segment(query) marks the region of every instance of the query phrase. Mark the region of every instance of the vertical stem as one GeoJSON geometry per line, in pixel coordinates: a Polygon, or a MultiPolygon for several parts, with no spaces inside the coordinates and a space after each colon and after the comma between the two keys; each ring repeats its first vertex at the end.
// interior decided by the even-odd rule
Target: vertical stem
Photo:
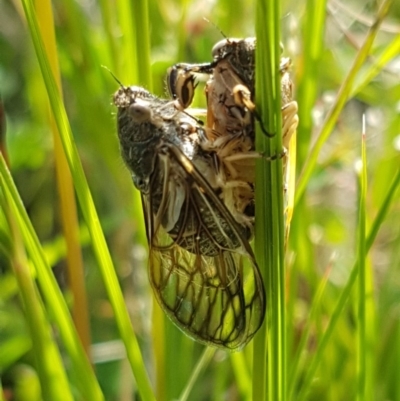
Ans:
{"type": "MultiPolygon", "coordinates": [[[[263,377],[264,383],[258,383],[258,377],[253,380],[253,398],[259,400],[267,399],[264,388],[268,387],[268,399],[272,401],[281,401],[286,399],[286,358],[285,335],[285,310],[284,295],[285,285],[284,262],[283,180],[281,159],[271,162],[262,159],[258,162],[256,170],[256,257],[266,281],[267,299],[268,308],[267,313],[268,334],[265,338],[265,328],[263,329],[264,339],[258,336],[255,342],[254,373],[259,369],[268,374],[263,377]],[[269,350],[267,360],[261,360],[266,354],[267,345],[269,350]]],[[[257,3],[256,18],[257,48],[256,59],[256,104],[270,138],[258,128],[256,139],[256,150],[267,156],[272,156],[280,153],[282,149],[281,124],[281,102],[279,64],[280,58],[280,42],[279,38],[280,26],[280,1],[273,1],[259,0],[257,3]]]]}
{"type": "MultiPolygon", "coordinates": [[[[358,338],[358,359],[357,364],[358,382],[357,401],[365,401],[366,397],[366,354],[367,350],[366,339],[366,256],[366,243],[365,239],[366,225],[366,204],[365,206],[367,181],[366,164],[365,133],[363,131],[362,140],[362,167],[359,172],[359,205],[358,236],[358,259],[359,263],[358,288],[358,326],[357,330],[358,338]]],[[[365,116],[364,118],[364,127],[365,125],[365,116]]]]}
{"type": "MultiPolygon", "coordinates": [[[[50,111],[49,106],[49,118],[53,136],[57,183],[60,206],[62,227],[66,242],[67,248],[67,269],[69,286],[73,295],[73,318],[81,341],[87,355],[89,355],[89,348],[91,343],[87,300],[84,275],[83,260],[78,235],[79,227],[75,197],[73,184],[71,175],[54,118],[50,111]]],[[[51,2],[47,1],[36,1],[35,6],[40,23],[39,26],[44,43],[45,49],[49,59],[52,72],[56,82],[58,92],[62,95],[61,81],[59,69],[54,27],[54,23],[51,2]]]]}

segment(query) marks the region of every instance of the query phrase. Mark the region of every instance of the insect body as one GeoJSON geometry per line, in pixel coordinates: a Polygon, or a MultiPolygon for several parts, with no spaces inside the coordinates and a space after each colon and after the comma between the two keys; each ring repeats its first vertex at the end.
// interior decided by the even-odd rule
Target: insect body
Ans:
{"type": "MultiPolygon", "coordinates": [[[[254,119],[261,120],[256,111],[255,102],[255,60],[256,38],[248,38],[244,39],[224,39],[216,44],[212,50],[213,61],[209,63],[197,64],[191,64],[179,63],[168,70],[167,85],[170,93],[182,109],[189,107],[192,101],[196,87],[196,74],[209,74],[210,78],[206,86],[207,110],[207,125],[221,134],[230,135],[240,131],[254,139],[254,119]]],[[[289,141],[297,126],[298,121],[297,114],[297,103],[292,101],[292,84],[288,72],[291,64],[290,59],[282,57],[280,64],[283,120],[287,122],[283,127],[284,146],[288,145],[289,141]]]]}
{"type": "MultiPolygon", "coordinates": [[[[169,91],[180,109],[188,107],[193,99],[196,82],[196,74],[203,73],[209,74],[209,79],[205,89],[207,101],[207,127],[212,129],[207,131],[209,140],[207,145],[215,150],[221,161],[222,168],[219,172],[222,189],[224,193],[223,198],[225,203],[237,221],[241,223],[245,222],[251,227],[254,222],[254,204],[255,160],[262,156],[255,152],[255,120],[259,121],[264,132],[268,134],[265,129],[255,107],[255,60],[256,38],[247,38],[245,39],[225,39],[217,43],[212,50],[213,61],[209,63],[197,64],[177,64],[169,70],[167,80],[169,91]]],[[[282,125],[283,146],[287,150],[291,138],[297,127],[298,122],[297,111],[297,103],[292,100],[292,83],[289,76],[290,59],[282,57],[280,62],[282,105],[282,125]]],[[[288,156],[284,152],[284,176],[288,174],[288,156]]]]}
{"type": "MultiPolygon", "coordinates": [[[[264,132],[266,132],[255,106],[255,60],[256,38],[245,39],[225,39],[217,43],[212,50],[213,61],[209,63],[197,64],[177,64],[169,70],[167,78],[168,88],[179,110],[189,107],[192,101],[196,87],[196,76],[200,73],[209,75],[205,90],[207,102],[207,136],[209,140],[201,145],[214,150],[218,156],[221,168],[216,172],[222,193],[221,197],[238,224],[245,224],[252,229],[254,225],[254,202],[255,160],[262,156],[255,151],[255,120],[259,121],[264,132]]],[[[287,150],[291,138],[296,129],[298,123],[297,110],[297,103],[292,101],[292,85],[289,75],[290,59],[282,58],[280,63],[282,100],[283,140],[283,145],[287,150]]],[[[288,158],[284,152],[284,175],[287,175],[288,158]]]]}
{"type": "Polygon", "coordinates": [[[218,179],[216,173],[218,158],[213,150],[207,150],[207,132],[194,119],[176,109],[171,101],[159,99],[142,88],[121,86],[114,96],[114,103],[118,109],[117,118],[118,132],[122,157],[131,173],[135,186],[141,191],[149,246],[149,270],[150,280],[158,300],[165,312],[186,334],[206,344],[232,349],[240,349],[251,339],[262,323],[265,312],[265,295],[261,276],[248,240],[252,234],[250,228],[236,221],[220,197],[218,179]]]}

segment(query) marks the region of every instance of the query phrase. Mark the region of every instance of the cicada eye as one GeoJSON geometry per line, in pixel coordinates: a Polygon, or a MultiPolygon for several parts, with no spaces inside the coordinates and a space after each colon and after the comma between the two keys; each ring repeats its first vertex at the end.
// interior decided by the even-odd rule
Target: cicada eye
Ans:
{"type": "Polygon", "coordinates": [[[142,123],[151,119],[152,113],[151,109],[148,102],[138,99],[137,99],[132,103],[130,104],[128,109],[130,117],[137,123],[142,123]]]}
{"type": "Polygon", "coordinates": [[[212,55],[215,61],[221,58],[234,51],[236,46],[234,45],[237,45],[244,40],[241,39],[233,38],[225,38],[214,45],[212,49],[212,55]]]}
{"type": "Polygon", "coordinates": [[[222,54],[224,49],[227,45],[231,43],[232,42],[228,39],[222,39],[222,40],[218,42],[213,46],[212,51],[212,57],[215,59],[217,59],[222,56],[220,55],[222,54]]]}
{"type": "Polygon", "coordinates": [[[169,92],[173,98],[178,100],[183,109],[189,107],[192,102],[194,96],[194,92],[196,87],[195,78],[193,74],[181,68],[173,67],[168,69],[167,76],[167,84],[169,92]]]}

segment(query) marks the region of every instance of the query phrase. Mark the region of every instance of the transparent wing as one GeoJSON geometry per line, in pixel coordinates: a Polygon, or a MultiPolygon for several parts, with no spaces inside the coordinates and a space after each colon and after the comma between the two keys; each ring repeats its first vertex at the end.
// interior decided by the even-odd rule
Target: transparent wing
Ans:
{"type": "Polygon", "coordinates": [[[236,223],[226,208],[198,170],[177,148],[171,147],[166,161],[171,165],[164,169],[164,176],[150,190],[155,194],[160,193],[159,183],[162,183],[161,200],[151,193],[143,199],[150,250],[149,266],[151,283],[160,304],[171,320],[189,336],[205,344],[232,349],[240,349],[250,340],[261,325],[265,315],[265,298],[263,282],[251,248],[244,236],[242,228],[236,223]],[[171,210],[173,215],[174,227],[171,229],[171,210]]]}

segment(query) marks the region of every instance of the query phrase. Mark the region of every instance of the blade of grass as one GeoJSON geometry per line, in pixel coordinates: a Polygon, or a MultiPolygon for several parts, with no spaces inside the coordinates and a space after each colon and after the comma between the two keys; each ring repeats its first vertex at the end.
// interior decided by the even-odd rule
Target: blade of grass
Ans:
{"type": "Polygon", "coordinates": [[[230,358],[235,376],[235,380],[241,400],[250,401],[252,400],[251,393],[251,377],[247,365],[244,352],[237,352],[230,354],[230,358]]]}
{"type": "Polygon", "coordinates": [[[366,401],[366,379],[367,375],[366,356],[367,349],[366,338],[366,296],[366,256],[367,256],[365,240],[366,236],[366,200],[367,182],[366,159],[365,134],[365,117],[364,115],[363,130],[361,145],[361,152],[362,154],[361,165],[357,172],[359,175],[359,201],[358,232],[358,313],[357,336],[357,374],[358,378],[357,393],[357,401],[366,401]]]}
{"type": "Polygon", "coordinates": [[[210,347],[205,347],[202,355],[198,361],[193,371],[187,384],[179,397],[179,401],[184,401],[188,400],[188,398],[196,381],[200,375],[202,371],[206,368],[212,359],[215,353],[215,349],[210,347]]]}
{"type": "Polygon", "coordinates": [[[114,39],[113,30],[114,29],[113,24],[114,24],[113,19],[112,10],[113,12],[114,3],[110,2],[107,0],[99,0],[100,11],[101,13],[105,35],[107,39],[108,55],[108,59],[109,67],[111,71],[116,71],[116,65],[118,58],[118,49],[116,43],[114,39]]]}
{"type": "MultiPolygon", "coordinates": [[[[19,288],[19,292],[25,312],[25,316],[29,329],[32,340],[32,349],[35,360],[35,365],[41,385],[41,390],[44,401],[61,400],[72,401],[73,399],[59,351],[51,334],[51,327],[46,318],[44,309],[39,297],[39,294],[30,273],[28,266],[28,262],[25,254],[17,225],[14,216],[15,207],[10,207],[7,212],[13,247],[13,253],[11,261],[19,288]]],[[[5,190],[5,193],[8,199],[8,204],[12,203],[10,193],[5,190]]],[[[1,176],[1,187],[6,189],[3,176],[1,176]]]]}
{"type": "MultiPolygon", "coordinates": [[[[56,168],[57,185],[60,203],[60,209],[62,226],[67,248],[67,253],[66,255],[69,286],[73,295],[73,316],[75,324],[84,348],[88,355],[91,341],[90,335],[88,309],[85,284],[84,283],[83,260],[78,236],[79,226],[73,187],[71,176],[54,120],[50,114],[49,116],[54,145],[54,157],[56,168]]],[[[58,58],[55,41],[54,23],[51,3],[48,0],[36,2],[36,7],[39,25],[44,42],[45,49],[50,63],[53,74],[56,80],[58,91],[62,95],[58,58]]]]}
{"type": "Polygon", "coordinates": [[[135,61],[137,69],[137,74],[138,82],[146,87],[150,92],[152,89],[152,81],[150,63],[150,37],[149,35],[150,31],[148,11],[148,0],[136,0],[134,3],[134,9],[132,15],[132,21],[135,31],[136,47],[135,45],[136,57],[135,61]]]}
{"type": "Polygon", "coordinates": [[[311,304],[311,309],[308,314],[308,318],[299,344],[297,348],[296,353],[292,360],[292,365],[290,371],[289,381],[288,386],[288,400],[295,400],[294,392],[295,394],[296,384],[298,383],[300,375],[303,371],[304,367],[304,363],[301,364],[301,358],[305,351],[308,344],[310,340],[311,329],[313,324],[315,324],[315,319],[320,306],[321,300],[328,281],[330,270],[331,272],[331,267],[329,266],[325,274],[318,287],[314,298],[311,304]]]}
{"type": "MultiPolygon", "coordinates": [[[[303,41],[301,59],[296,62],[293,69],[296,76],[296,82],[299,82],[297,93],[299,124],[297,131],[297,152],[296,157],[298,170],[303,166],[309,150],[313,126],[312,111],[318,95],[318,88],[320,76],[320,64],[325,45],[324,40],[324,35],[326,15],[326,0],[307,0],[305,9],[302,32],[303,41]]],[[[306,266],[310,258],[311,248],[308,244],[307,236],[303,234],[304,221],[308,221],[306,216],[310,214],[304,196],[294,210],[295,184],[288,186],[291,197],[289,204],[293,212],[292,236],[290,238],[290,249],[296,250],[301,248],[301,252],[296,253],[297,264],[306,266]]],[[[290,291],[288,295],[287,315],[288,325],[287,335],[288,341],[288,349],[293,349],[296,341],[296,331],[292,325],[294,315],[298,300],[297,288],[299,284],[297,269],[290,272],[290,291]]],[[[290,164],[292,161],[292,144],[290,144],[290,164]]],[[[294,181],[296,177],[293,171],[289,177],[294,181]]],[[[293,390],[293,382],[289,387],[289,392],[293,390]]],[[[294,365],[292,372],[296,370],[294,365]]]]}
{"type": "Polygon", "coordinates": [[[43,250],[36,235],[32,225],[7,168],[1,153],[0,155],[0,175],[2,186],[10,195],[10,203],[18,220],[20,229],[30,256],[35,267],[38,280],[46,301],[46,305],[59,330],[60,335],[64,345],[70,357],[76,379],[77,387],[85,399],[102,401],[104,399],[99,386],[75,329],[66,304],[60,289],[51,270],[46,261],[43,250]]]}
{"type": "MultiPolygon", "coordinates": [[[[284,237],[282,160],[280,159],[272,164],[260,159],[256,166],[256,208],[255,249],[256,257],[266,282],[268,308],[267,313],[268,335],[266,335],[266,324],[261,328],[260,334],[255,337],[254,344],[253,371],[253,399],[262,400],[267,399],[266,391],[268,387],[268,400],[286,400],[286,386],[285,309],[284,294],[285,288],[284,261],[284,237]],[[268,359],[266,352],[268,344],[268,359]]],[[[256,4],[256,32],[257,40],[256,63],[256,103],[259,108],[262,121],[268,132],[273,138],[268,138],[257,126],[256,145],[256,150],[267,156],[278,154],[282,149],[281,126],[281,105],[279,63],[281,50],[279,38],[280,26],[280,2],[274,2],[259,0],[256,4]]]]}
{"type": "Polygon", "coordinates": [[[298,180],[297,190],[295,198],[295,206],[303,194],[307,184],[314,169],[321,149],[331,133],[340,113],[342,110],[351,93],[354,81],[356,76],[369,54],[371,48],[380,26],[387,14],[394,0],[384,0],[379,8],[376,19],[374,23],[369,30],[364,42],[357,55],[349,72],[340,88],[334,103],[327,115],[318,134],[317,139],[309,155],[298,180]]]}
{"type": "Polygon", "coordinates": [[[169,384],[166,379],[165,371],[166,367],[166,352],[165,345],[167,341],[164,325],[164,317],[162,309],[158,305],[154,295],[152,297],[153,306],[152,311],[152,339],[154,358],[154,362],[156,377],[156,393],[158,401],[167,401],[166,396],[168,393],[166,388],[169,384]]]}
{"type": "Polygon", "coordinates": [[[313,123],[311,110],[312,110],[316,101],[317,95],[318,74],[321,56],[324,49],[324,34],[326,14],[326,0],[308,0],[307,3],[303,26],[303,50],[302,55],[303,59],[301,63],[302,68],[298,69],[297,79],[300,83],[297,92],[297,99],[299,106],[299,119],[298,134],[300,139],[298,145],[298,165],[302,166],[305,160],[310,144],[313,123]]]}
{"type": "Polygon", "coordinates": [[[133,3],[129,0],[122,0],[117,2],[118,18],[120,22],[121,30],[123,32],[121,53],[126,57],[119,57],[119,62],[117,72],[117,76],[122,78],[123,82],[137,82],[138,74],[136,63],[137,60],[130,55],[134,54],[137,55],[138,51],[136,47],[135,32],[135,28],[132,22],[132,16],[133,12],[132,5],[133,3]]]}
{"type": "Polygon", "coordinates": [[[31,1],[22,0],[30,31],[54,116],[72,175],[80,206],[92,240],[93,247],[114,312],[119,330],[126,349],[128,358],[137,382],[139,392],[144,400],[153,400],[154,398],[138,343],[130,322],[129,316],[108,249],[99,221],[89,189],[72,135],[68,119],[61,99],[58,92],[44,49],[35,13],[31,1]]]}
{"type": "Polygon", "coordinates": [[[385,48],[382,52],[378,57],[374,58],[373,62],[370,68],[362,74],[358,81],[357,85],[352,91],[351,97],[357,94],[375,78],[391,60],[399,55],[400,51],[400,35],[397,35],[385,48]]]}
{"type": "MultiPolygon", "coordinates": [[[[364,366],[365,376],[363,380],[365,384],[364,389],[365,399],[371,401],[374,399],[375,386],[376,382],[376,374],[375,370],[376,362],[376,336],[375,332],[376,322],[376,313],[377,307],[375,301],[374,274],[369,257],[367,259],[366,244],[366,234],[367,216],[366,211],[367,209],[366,200],[364,201],[365,217],[365,223],[363,229],[364,233],[361,233],[364,243],[359,245],[363,248],[365,263],[364,271],[365,270],[364,284],[365,290],[364,296],[365,300],[362,307],[365,311],[365,334],[363,337],[365,347],[360,347],[360,351],[364,352],[364,366]]],[[[365,136],[364,134],[363,143],[362,156],[363,168],[361,180],[364,180],[364,186],[365,198],[368,192],[367,181],[367,164],[366,151],[365,136]]],[[[360,253],[359,258],[362,256],[360,253]]]]}
{"type": "MultiPolygon", "coordinates": [[[[328,344],[335,327],[344,309],[344,307],[350,296],[354,284],[355,284],[358,274],[358,261],[356,261],[345,287],[343,289],[332,313],[331,318],[324,334],[320,341],[311,361],[309,361],[307,372],[303,381],[302,388],[296,398],[296,401],[304,401],[306,398],[316,371],[322,359],[322,356],[328,344]]],[[[366,240],[366,254],[370,250],[380,228],[388,212],[398,187],[400,187],[400,168],[396,174],[391,185],[390,186],[376,217],[373,222],[369,233],[366,240]]]]}
{"type": "Polygon", "coordinates": [[[180,6],[181,18],[180,18],[177,30],[178,34],[177,37],[178,41],[176,59],[179,60],[185,60],[186,49],[185,48],[187,40],[187,34],[186,30],[187,20],[187,16],[189,1],[187,0],[180,0],[180,6]]]}

